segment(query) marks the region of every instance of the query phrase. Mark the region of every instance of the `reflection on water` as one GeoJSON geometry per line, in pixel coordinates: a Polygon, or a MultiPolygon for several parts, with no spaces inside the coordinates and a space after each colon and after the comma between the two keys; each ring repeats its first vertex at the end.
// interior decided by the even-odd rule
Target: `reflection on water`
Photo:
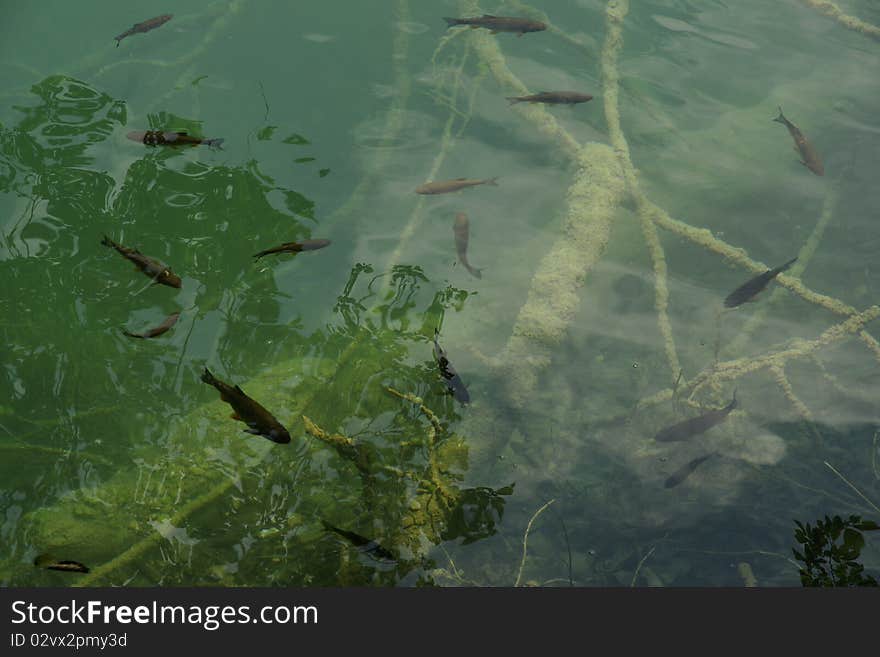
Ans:
{"type": "MultiPolygon", "coordinates": [[[[447,29],[431,3],[398,0],[390,12],[353,8],[344,25],[319,3],[304,3],[308,26],[292,40],[284,16],[268,25],[250,5],[218,3],[188,18],[211,29],[162,32],[163,53],[146,33],[120,55],[106,37],[132,21],[111,15],[76,32],[104,45],[73,64],[10,38],[22,63],[2,68],[13,99],[0,110],[0,272],[5,277],[0,390],[0,583],[32,585],[511,585],[798,585],[791,521],[854,513],[870,519],[880,499],[876,370],[874,236],[878,96],[863,73],[878,66],[875,43],[797,3],[782,9],[752,0],[733,8],[720,3],[512,3],[505,11],[551,22],[548,30],[523,36],[447,29]],[[198,377],[205,366],[267,407],[292,434],[289,446],[250,436],[198,377]],[[180,291],[152,284],[100,245],[103,234],[163,261],[183,279],[180,291]],[[821,155],[827,175],[818,179],[797,163],[789,136],[771,121],[781,104],[821,155]],[[722,313],[722,300],[746,280],[796,255],[799,262],[751,302],[722,313]],[[224,150],[143,146],[124,135],[148,129],[225,139],[224,150]],[[655,441],[658,430],[723,407],[735,394],[739,404],[725,420],[676,442],[655,441]],[[504,97],[563,89],[592,94],[596,100],[576,107],[510,107],[504,97]],[[431,349],[436,328],[471,396],[466,407],[449,394],[431,349]],[[499,184],[425,198],[412,191],[427,180],[497,177],[499,184]],[[452,221],[463,212],[469,219],[468,257],[485,269],[477,280],[458,263],[452,221]],[[330,239],[325,249],[252,261],[253,254],[284,242],[330,239]],[[90,565],[88,574],[34,568],[33,559],[44,552],[90,565]],[[179,320],[162,336],[132,341],[120,330],[145,331],[179,311],[179,320]],[[616,24],[622,31],[622,50],[602,57],[616,24]],[[261,55],[259,72],[240,53],[243,47],[261,55]],[[630,10],[620,22],[606,22],[605,11],[630,10]]],[[[861,556],[870,571],[879,559],[869,542],[861,556]]]]}

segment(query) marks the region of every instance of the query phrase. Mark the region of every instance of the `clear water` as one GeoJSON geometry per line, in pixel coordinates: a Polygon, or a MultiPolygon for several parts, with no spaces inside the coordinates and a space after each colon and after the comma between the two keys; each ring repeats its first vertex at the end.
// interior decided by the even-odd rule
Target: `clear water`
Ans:
{"type": "MultiPolygon", "coordinates": [[[[185,585],[743,585],[745,563],[762,586],[798,585],[792,524],[829,514],[878,516],[877,359],[866,338],[846,332],[813,350],[809,343],[847,318],[774,283],[754,302],[718,316],[723,297],[757,272],[660,224],[669,320],[681,381],[659,329],[654,267],[631,183],[610,209],[610,239],[581,279],[535,276],[563,237],[578,169],[558,139],[540,129],[541,112],[509,106],[504,97],[517,93],[484,58],[497,44],[508,68],[532,92],[570,88],[595,95],[590,103],[546,110],[577,144],[607,144],[612,137],[601,51],[608,37],[605,2],[549,0],[482,6],[500,16],[546,14],[556,29],[519,36],[446,29],[441,16],[473,15],[471,2],[295,3],[175,2],[174,19],[156,30],[113,41],[127,27],[169,8],[96,2],[20,4],[5,12],[0,43],[0,270],[3,276],[0,411],[0,584],[42,586],[76,584],[185,585]],[[240,385],[288,426],[294,441],[283,446],[246,434],[200,375],[206,364],[221,379],[240,385]],[[575,290],[569,316],[536,318],[559,331],[514,353],[504,349],[532,307],[537,300],[575,290]],[[155,285],[99,242],[104,234],[168,263],[184,280],[181,290],[155,285]],[[739,407],[726,421],[687,442],[656,443],[657,430],[729,402],[735,389],[739,407]],[[223,150],[150,148],[125,138],[129,130],[176,130],[225,139],[223,150]],[[431,351],[436,326],[473,402],[464,407],[447,394],[431,351]],[[413,191],[428,179],[500,177],[498,183],[425,198],[413,191]],[[478,280],[457,263],[452,226],[457,211],[470,217],[469,260],[485,270],[478,280]],[[326,250],[252,260],[258,250],[307,237],[333,240],[326,250]],[[360,445],[361,465],[306,432],[303,417],[360,445]],[[90,565],[88,577],[33,567],[44,552],[90,565]],[[182,317],[171,331],[150,341],[127,338],[119,330],[144,331],[178,310],[182,317]],[[381,543],[396,563],[324,527],[322,521],[381,543]],[[686,462],[715,453],[676,487],[663,483],[686,462]],[[437,431],[417,406],[386,391],[418,394],[439,419],[437,431]],[[736,361],[743,369],[694,390],[693,382],[736,361]],[[765,356],[796,351],[774,371],[765,356]]],[[[877,244],[880,44],[795,1],[691,2],[632,2],[622,26],[617,107],[640,192],[674,218],[770,267],[802,255],[792,274],[808,288],[862,312],[878,302],[877,244]],[[786,128],[771,121],[780,105],[814,145],[826,168],[821,178],[801,166],[786,128]]],[[[843,9],[877,25],[880,11],[866,0],[848,0],[843,9]]],[[[869,572],[880,564],[875,538],[861,554],[869,572]]]]}

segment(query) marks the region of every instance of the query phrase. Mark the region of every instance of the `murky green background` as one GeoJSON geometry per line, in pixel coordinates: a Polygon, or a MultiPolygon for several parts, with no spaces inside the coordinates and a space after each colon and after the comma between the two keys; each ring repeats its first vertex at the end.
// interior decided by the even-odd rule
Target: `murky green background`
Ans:
{"type": "MultiPolygon", "coordinates": [[[[638,404],[675,383],[658,325],[652,260],[631,199],[616,208],[608,247],[578,292],[578,307],[547,362],[498,363],[542,259],[561,236],[575,169],[558,145],[503,99],[515,90],[500,86],[464,33],[448,41],[443,16],[467,15],[458,2],[189,2],[175,4],[84,2],[9,3],[0,30],[0,365],[0,584],[44,586],[79,583],[147,585],[601,585],[740,586],[747,563],[760,585],[798,585],[792,521],[855,513],[878,520],[880,470],[877,440],[878,361],[863,338],[850,336],[784,363],[796,407],[767,367],[701,389],[689,401],[638,404]],[[292,432],[290,446],[248,436],[199,376],[205,366],[264,403],[292,432]],[[686,443],[657,444],[651,438],[661,427],[727,402],[735,390],[742,409],[722,425],[686,443]],[[99,242],[104,234],[167,262],[184,279],[181,291],[155,285],[99,242]],[[225,139],[223,150],[149,148],[125,138],[128,130],[178,130],[225,139]],[[442,344],[472,393],[468,408],[449,398],[432,358],[430,337],[439,324],[442,344]],[[352,437],[371,455],[369,474],[304,431],[303,414],[327,431],[352,437]],[[499,184],[428,198],[413,193],[436,169],[435,179],[499,177],[499,184]],[[470,216],[470,262],[485,269],[479,281],[457,264],[451,224],[457,211],[470,216]],[[252,260],[259,249],[306,237],[332,239],[324,251],[252,260]],[[390,565],[322,527],[322,521],[376,540],[401,556],[390,565]],[[90,564],[98,578],[38,569],[31,562],[42,552],[90,564]],[[179,309],[182,318],[171,332],[153,340],[127,339],[119,330],[144,331],[179,309]],[[170,10],[176,16],[160,29],[113,42],[130,24],[170,10]],[[436,436],[417,406],[389,395],[385,386],[421,396],[442,424],[436,436]],[[664,488],[664,480],[691,459],[716,452],[678,487],[664,488]],[[536,375],[525,405],[508,397],[509,377],[536,375]],[[523,535],[536,510],[554,500],[532,523],[524,562],[523,535]]],[[[772,266],[796,256],[813,234],[817,247],[800,276],[807,287],[863,311],[880,301],[880,268],[876,267],[880,148],[880,42],[841,26],[797,1],[690,2],[631,2],[619,64],[621,121],[643,193],[667,212],[772,266]],[[810,139],[826,164],[823,179],[799,165],[786,129],[771,121],[780,105],[810,139]]],[[[758,357],[801,345],[846,319],[774,285],[755,302],[716,319],[722,298],[754,273],[663,229],[671,328],[683,372],[681,390],[716,360],[758,357]]],[[[605,34],[605,2],[544,0],[532,5],[563,32],[495,36],[508,66],[531,91],[570,89],[594,94],[592,103],[548,110],[578,142],[609,142],[598,59],[605,34]]],[[[845,0],[842,8],[877,25],[880,8],[865,0],[845,0]]],[[[524,15],[521,3],[482,5],[491,14],[524,15]]],[[[861,555],[870,572],[880,566],[876,536],[861,555]]]]}

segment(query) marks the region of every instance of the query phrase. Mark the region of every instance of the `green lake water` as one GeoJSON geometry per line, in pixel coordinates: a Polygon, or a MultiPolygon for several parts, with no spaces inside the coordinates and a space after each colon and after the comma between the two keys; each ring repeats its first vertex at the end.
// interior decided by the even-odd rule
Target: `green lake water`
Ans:
{"type": "MultiPolygon", "coordinates": [[[[880,39],[845,27],[802,1],[537,0],[533,3],[405,0],[362,2],[183,1],[168,5],[83,1],[9,4],[4,13],[0,54],[0,583],[5,586],[126,585],[744,586],[798,586],[793,524],[836,514],[880,520],[878,417],[880,246],[880,39]],[[205,366],[267,407],[293,436],[285,446],[249,434],[200,377],[205,366]],[[442,17],[485,13],[548,20],[552,29],[523,35],[446,27],[442,17]],[[167,263],[183,280],[180,290],[155,284],[101,242],[104,235],[167,263]],[[735,394],[739,406],[725,421],[688,441],[654,441],[658,430],[728,403],[735,394]],[[724,297],[757,273],[797,257],[796,265],[752,302],[721,313],[724,297]],[[222,149],[148,147],[125,136],[137,130],[181,131],[223,140],[222,149]],[[504,98],[526,92],[576,90],[595,96],[574,107],[510,105],[504,98]],[[789,131],[774,121],[779,105],[821,155],[824,177],[800,165],[789,131]],[[431,348],[436,327],[440,342],[471,394],[468,406],[448,395],[431,348]],[[476,279],[457,261],[452,222],[458,212],[470,218],[468,259],[484,273],[476,279]],[[417,195],[423,182],[463,177],[499,180],[451,194],[417,195]],[[323,250],[253,259],[258,250],[308,238],[333,241],[323,250]],[[89,565],[88,575],[35,568],[33,559],[44,553],[89,565]],[[171,10],[175,17],[156,30],[112,40],[134,23],[171,10]],[[156,326],[174,311],[182,314],[171,331],[147,341],[124,336],[156,326]],[[333,532],[324,523],[377,542],[394,557],[333,532]],[[713,454],[678,485],[666,485],[689,461],[713,454]],[[387,391],[421,397],[424,407],[387,391]]],[[[880,9],[870,0],[840,0],[842,11],[878,26],[880,9]]],[[[880,569],[880,544],[870,536],[860,558],[870,573],[880,569]]]]}

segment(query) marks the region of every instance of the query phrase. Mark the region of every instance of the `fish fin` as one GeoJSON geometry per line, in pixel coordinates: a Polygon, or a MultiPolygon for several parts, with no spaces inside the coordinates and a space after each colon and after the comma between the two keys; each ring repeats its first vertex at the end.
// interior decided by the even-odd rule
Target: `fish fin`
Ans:
{"type": "Polygon", "coordinates": [[[217,381],[213,375],[206,366],[202,375],[201,376],[201,380],[206,383],[213,385],[217,381]]]}
{"type": "Polygon", "coordinates": [[[485,14],[481,17],[484,18],[488,18],[493,19],[498,18],[497,16],[488,14],[485,14]]]}
{"type": "Polygon", "coordinates": [[[506,100],[508,100],[510,105],[511,105],[515,104],[523,101],[520,98],[516,97],[506,97],[506,100]]]}
{"type": "Polygon", "coordinates": [[[486,184],[494,186],[498,186],[498,177],[494,177],[489,179],[486,181],[486,184]]]}
{"type": "Polygon", "coordinates": [[[450,27],[455,26],[460,24],[458,18],[443,17],[443,21],[444,19],[447,23],[447,26],[450,27]]]}
{"type": "Polygon", "coordinates": [[[115,244],[107,235],[104,235],[101,244],[112,248],[116,245],[115,244]]]}
{"type": "Polygon", "coordinates": [[[186,131],[177,131],[173,134],[175,134],[179,136],[188,136],[188,132],[186,131]]]}
{"type": "Polygon", "coordinates": [[[517,35],[517,37],[522,37],[524,34],[524,32],[519,32],[517,35]]]}
{"type": "Polygon", "coordinates": [[[234,420],[243,421],[241,417],[237,412],[233,412],[230,416],[230,418],[234,420]]]}
{"type": "Polygon", "coordinates": [[[203,140],[202,144],[203,143],[211,148],[219,150],[225,150],[221,147],[224,140],[223,138],[212,138],[214,139],[203,140]]]}
{"type": "Polygon", "coordinates": [[[785,124],[786,120],[783,114],[781,106],[778,107],[779,113],[779,114],[776,118],[772,119],[773,121],[778,122],[785,124]]]}
{"type": "Polygon", "coordinates": [[[253,428],[249,428],[247,429],[243,429],[243,431],[256,436],[260,436],[264,435],[258,430],[253,428]]]}
{"type": "Polygon", "coordinates": [[[125,329],[121,329],[122,333],[127,336],[133,338],[142,338],[146,337],[144,335],[132,333],[125,329]]]}
{"type": "Polygon", "coordinates": [[[482,278],[482,268],[468,267],[468,270],[475,278],[480,279],[482,278]]]}

